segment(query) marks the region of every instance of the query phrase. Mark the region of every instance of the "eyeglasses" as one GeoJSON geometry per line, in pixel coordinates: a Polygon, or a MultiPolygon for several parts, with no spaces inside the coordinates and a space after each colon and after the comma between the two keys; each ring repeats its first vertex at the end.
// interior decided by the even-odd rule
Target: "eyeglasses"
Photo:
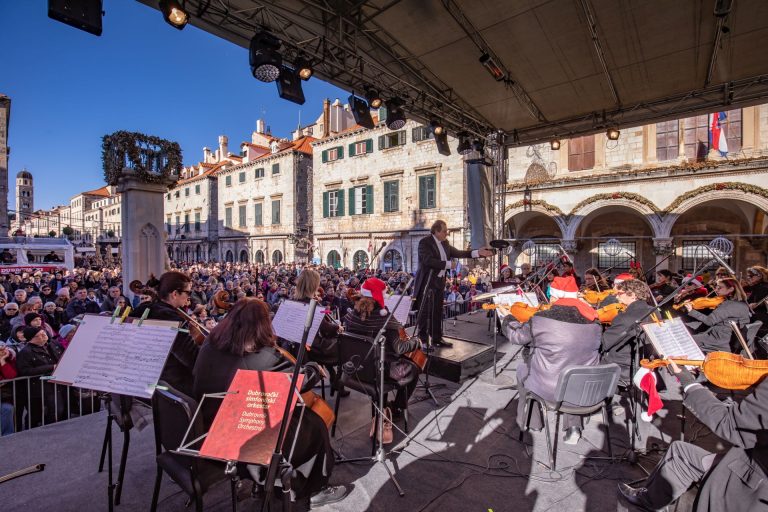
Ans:
{"type": "Polygon", "coordinates": [[[192,290],[177,290],[177,293],[181,294],[184,293],[188,295],[190,295],[192,290]]]}

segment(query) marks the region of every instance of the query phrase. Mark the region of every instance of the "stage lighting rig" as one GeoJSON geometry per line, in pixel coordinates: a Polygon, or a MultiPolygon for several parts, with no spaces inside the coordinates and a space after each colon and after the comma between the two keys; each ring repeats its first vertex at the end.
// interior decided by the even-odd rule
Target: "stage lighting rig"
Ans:
{"type": "Polygon", "coordinates": [[[387,115],[386,120],[386,126],[391,130],[399,130],[405,125],[406,119],[405,112],[403,108],[404,103],[403,100],[397,97],[393,97],[386,101],[386,111],[387,115]]]}
{"type": "Polygon", "coordinates": [[[102,35],[102,18],[103,14],[102,5],[102,0],[48,0],[48,17],[97,36],[102,35]]]}
{"type": "Polygon", "coordinates": [[[279,75],[277,82],[277,88],[280,97],[300,105],[305,103],[305,98],[301,82],[300,74],[300,70],[283,66],[279,75]]]}
{"type": "Polygon", "coordinates": [[[363,99],[353,94],[350,95],[348,100],[350,108],[356,123],[361,126],[368,129],[374,129],[374,123],[370,111],[369,104],[363,99]]]}
{"type": "Polygon", "coordinates": [[[463,131],[456,134],[459,141],[457,148],[457,152],[462,155],[468,155],[472,150],[472,148],[468,132],[463,131]]]}
{"type": "Polygon", "coordinates": [[[373,88],[368,88],[366,91],[365,96],[368,103],[371,108],[376,109],[380,108],[383,102],[382,98],[377,90],[373,88]]]}
{"type": "Polygon", "coordinates": [[[189,16],[184,7],[185,0],[160,0],[159,5],[161,11],[164,19],[168,24],[177,29],[181,30],[185,27],[189,20],[189,16]]]}
{"type": "Polygon", "coordinates": [[[249,54],[249,62],[254,78],[263,82],[274,82],[280,77],[282,66],[282,57],[278,50],[282,44],[277,38],[270,34],[262,31],[255,34],[250,43],[249,54]]]}

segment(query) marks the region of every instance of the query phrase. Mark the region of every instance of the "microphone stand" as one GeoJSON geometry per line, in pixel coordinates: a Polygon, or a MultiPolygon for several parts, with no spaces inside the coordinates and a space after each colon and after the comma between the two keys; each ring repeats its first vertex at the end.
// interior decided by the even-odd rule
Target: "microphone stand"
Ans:
{"type": "MultiPolygon", "coordinates": [[[[290,474],[292,470],[289,462],[283,456],[282,452],[288,425],[288,420],[291,410],[293,393],[299,394],[297,387],[298,378],[306,351],[306,344],[317,304],[316,299],[310,300],[301,342],[291,378],[290,388],[291,394],[286,401],[282,422],[281,422],[275,449],[271,457],[264,485],[265,498],[262,507],[262,512],[266,512],[271,509],[270,504],[274,485],[279,472],[281,480],[290,482],[290,474]]],[[[290,492],[290,488],[286,489],[284,485],[283,490],[284,494],[290,492]]],[[[290,500],[284,500],[287,504],[290,508],[290,500]]],[[[283,511],[287,510],[284,505],[283,511]]]]}
{"type": "MultiPolygon", "coordinates": [[[[385,406],[384,402],[385,396],[384,390],[385,374],[386,340],[385,332],[388,324],[399,306],[405,295],[401,294],[394,308],[391,309],[381,328],[373,339],[373,343],[371,350],[378,346],[379,352],[379,362],[378,400],[376,416],[377,448],[376,452],[373,456],[347,459],[337,459],[335,463],[368,462],[379,463],[383,465],[400,496],[403,497],[405,493],[396,478],[393,472],[386,463],[387,453],[382,442],[384,429],[384,410],[385,406]]],[[[407,283],[406,290],[413,280],[412,276],[407,283]]]]}

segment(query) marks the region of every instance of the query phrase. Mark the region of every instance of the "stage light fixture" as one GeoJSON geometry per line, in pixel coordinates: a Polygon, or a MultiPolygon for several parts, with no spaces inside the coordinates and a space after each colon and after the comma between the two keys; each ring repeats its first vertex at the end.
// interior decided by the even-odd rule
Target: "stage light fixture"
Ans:
{"type": "Polygon", "coordinates": [[[552,139],[550,142],[551,151],[552,150],[559,150],[561,146],[561,143],[559,139],[552,139]]]}
{"type": "Polygon", "coordinates": [[[459,141],[457,148],[457,152],[462,155],[468,155],[472,150],[471,142],[470,141],[468,132],[463,131],[456,134],[459,141]]]}
{"type": "Polygon", "coordinates": [[[353,94],[349,96],[348,102],[356,123],[361,126],[368,129],[374,129],[374,123],[370,111],[369,104],[363,99],[353,94]]]}
{"type": "Polygon", "coordinates": [[[399,130],[405,125],[406,119],[405,112],[403,108],[404,103],[403,100],[397,97],[393,97],[386,101],[386,111],[387,115],[386,120],[386,126],[391,130],[399,130]]]}
{"type": "Polygon", "coordinates": [[[102,35],[102,0],[48,0],[48,17],[97,36],[102,35]]]}
{"type": "Polygon", "coordinates": [[[277,87],[279,95],[282,98],[301,105],[305,103],[305,98],[301,83],[301,79],[297,70],[283,66],[277,81],[277,87]]]}
{"type": "Polygon", "coordinates": [[[305,57],[300,56],[295,60],[294,67],[298,75],[302,80],[307,81],[312,77],[314,72],[311,63],[305,57]]]}
{"type": "Polygon", "coordinates": [[[252,73],[255,78],[263,82],[274,82],[280,77],[282,66],[282,57],[278,51],[281,44],[279,40],[270,34],[265,32],[257,32],[251,40],[249,51],[249,61],[252,73]]]}
{"type": "Polygon", "coordinates": [[[472,149],[475,151],[482,153],[484,149],[484,144],[482,140],[478,138],[475,138],[472,143],[472,149]]]}
{"type": "Polygon", "coordinates": [[[486,68],[496,81],[503,81],[506,77],[506,73],[493,59],[488,53],[484,53],[479,60],[482,65],[486,68]]]}
{"type": "Polygon", "coordinates": [[[448,142],[448,136],[447,131],[443,125],[443,124],[436,120],[430,121],[430,128],[433,134],[437,149],[439,153],[446,156],[450,156],[451,152],[448,142]]]}
{"type": "Polygon", "coordinates": [[[184,1],[168,0],[160,0],[159,5],[161,11],[164,19],[168,24],[177,29],[181,30],[185,27],[189,20],[189,16],[183,5],[184,1]]]}
{"type": "Polygon", "coordinates": [[[620,136],[620,131],[617,126],[613,126],[609,128],[608,128],[606,132],[606,135],[609,140],[614,141],[618,140],[620,136]]]}
{"type": "Polygon", "coordinates": [[[445,130],[444,126],[440,122],[436,120],[432,120],[430,123],[430,127],[435,137],[445,134],[445,130]]]}
{"type": "Polygon", "coordinates": [[[366,91],[366,99],[370,107],[376,109],[380,108],[383,102],[382,98],[377,90],[373,88],[368,88],[366,91]]]}

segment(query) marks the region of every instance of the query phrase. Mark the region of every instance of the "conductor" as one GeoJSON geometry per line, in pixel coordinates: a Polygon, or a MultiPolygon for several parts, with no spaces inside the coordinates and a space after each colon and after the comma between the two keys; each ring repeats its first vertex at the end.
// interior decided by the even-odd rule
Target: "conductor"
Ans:
{"type": "Polygon", "coordinates": [[[432,346],[452,347],[452,343],[444,341],[442,337],[442,312],[443,308],[446,271],[454,267],[453,258],[467,258],[490,257],[493,253],[490,249],[484,248],[470,251],[460,250],[453,247],[446,241],[449,233],[446,222],[442,220],[436,220],[431,227],[431,234],[420,240],[418,248],[419,268],[417,272],[414,290],[416,294],[416,309],[426,308],[419,316],[418,335],[423,344],[428,344],[431,336],[432,346]]]}

